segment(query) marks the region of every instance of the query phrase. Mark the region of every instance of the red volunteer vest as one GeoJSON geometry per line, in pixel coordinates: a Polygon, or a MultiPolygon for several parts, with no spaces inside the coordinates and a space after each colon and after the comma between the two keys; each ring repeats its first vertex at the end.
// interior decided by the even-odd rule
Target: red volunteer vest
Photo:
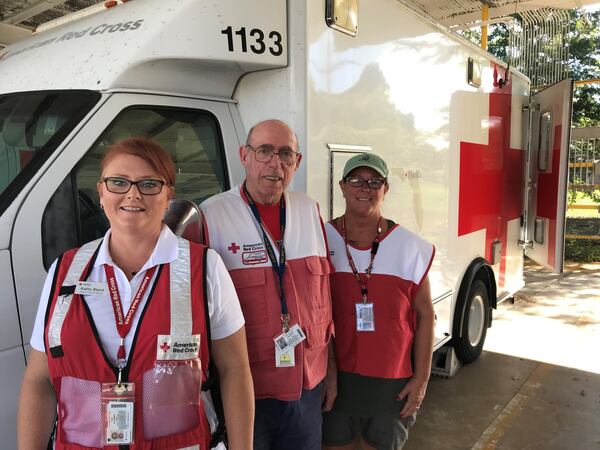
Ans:
{"type": "MultiPolygon", "coordinates": [[[[434,246],[397,224],[382,236],[368,284],[368,301],[373,304],[375,331],[356,331],[356,303],[361,302],[361,291],[348,262],[344,241],[340,233],[330,222],[325,225],[335,271],[332,277],[332,292],[333,316],[336,330],[335,345],[337,365],[339,371],[380,378],[406,378],[412,376],[411,353],[415,327],[414,298],[427,274],[433,260],[434,246]]],[[[370,261],[370,249],[351,248],[351,253],[358,270],[363,274],[370,261]]]]}
{"type": "Polygon", "coordinates": [[[220,254],[233,280],[244,315],[249,356],[256,398],[276,398],[282,400],[298,400],[303,389],[313,389],[324,377],[327,369],[328,343],[333,332],[329,277],[331,271],[323,229],[316,203],[304,194],[290,192],[285,193],[286,207],[286,227],[284,239],[286,254],[285,290],[288,309],[291,315],[291,323],[299,323],[308,338],[295,347],[295,366],[282,368],[275,367],[274,337],[282,332],[280,299],[278,292],[278,282],[250,208],[240,195],[240,187],[235,187],[229,191],[210,198],[201,205],[204,217],[206,235],[210,246],[220,254]]]}
{"type": "MultiPolygon", "coordinates": [[[[170,265],[159,266],[156,279],[140,317],[138,328],[130,330],[135,335],[128,358],[128,366],[122,371],[123,382],[135,382],[135,443],[129,446],[108,446],[103,448],[142,450],[157,449],[166,450],[187,448],[207,450],[211,434],[201,401],[197,401],[208,364],[208,347],[204,303],[205,247],[194,243],[190,244],[192,334],[200,334],[200,348],[201,372],[186,365],[177,365],[172,369],[177,375],[159,383],[154,382],[153,374],[157,348],[157,334],[170,335],[170,265]],[[154,405],[151,411],[145,405],[150,402],[154,405]],[[172,406],[187,403],[187,407],[172,406]]],[[[100,387],[102,382],[117,382],[117,372],[105,354],[98,337],[90,311],[81,296],[74,294],[62,327],[60,347],[51,348],[49,338],[50,317],[54,314],[61,287],[77,250],[66,251],[59,261],[46,316],[45,338],[50,376],[58,399],[58,421],[56,449],[75,450],[101,448],[100,387]]]]}

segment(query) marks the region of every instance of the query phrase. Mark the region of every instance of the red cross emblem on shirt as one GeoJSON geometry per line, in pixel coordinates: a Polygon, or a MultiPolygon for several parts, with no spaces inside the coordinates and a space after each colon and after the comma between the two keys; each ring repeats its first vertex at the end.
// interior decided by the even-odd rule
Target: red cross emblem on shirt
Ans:
{"type": "Polygon", "coordinates": [[[236,252],[241,248],[236,243],[232,242],[230,246],[227,249],[233,253],[234,254],[238,253],[236,252]]]}
{"type": "Polygon", "coordinates": [[[459,209],[458,226],[458,236],[485,229],[486,233],[484,255],[488,262],[492,260],[493,241],[501,240],[502,251],[499,270],[499,285],[504,287],[507,251],[507,234],[508,222],[521,216],[522,210],[522,186],[524,151],[510,147],[511,103],[511,86],[509,85],[501,89],[495,87],[489,95],[489,132],[487,145],[460,141],[459,209]]]}
{"type": "Polygon", "coordinates": [[[167,352],[170,348],[170,347],[167,342],[163,342],[160,346],[160,348],[163,352],[167,352]]]}

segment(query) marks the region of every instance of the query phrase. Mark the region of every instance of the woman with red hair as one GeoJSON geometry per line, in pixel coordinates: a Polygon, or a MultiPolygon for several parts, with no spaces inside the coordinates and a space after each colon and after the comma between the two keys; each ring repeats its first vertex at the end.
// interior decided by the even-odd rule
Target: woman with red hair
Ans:
{"type": "Polygon", "coordinates": [[[58,411],[55,449],[123,448],[136,449],[208,449],[211,435],[200,390],[212,357],[219,376],[231,449],[251,449],[254,405],[243,318],[233,284],[218,254],[201,245],[176,237],[161,220],[174,193],[175,167],[167,152],[154,142],[144,138],[130,138],[113,145],[103,158],[97,190],[110,227],[104,238],[65,252],[51,267],[43,291],[31,341],[32,348],[23,382],[18,419],[19,449],[45,449],[58,411]]]}

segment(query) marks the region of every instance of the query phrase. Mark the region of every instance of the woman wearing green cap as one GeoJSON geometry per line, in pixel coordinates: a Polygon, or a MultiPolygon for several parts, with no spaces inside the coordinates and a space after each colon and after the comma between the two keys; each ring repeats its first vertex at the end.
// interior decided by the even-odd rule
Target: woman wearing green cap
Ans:
{"type": "Polygon", "coordinates": [[[428,275],[435,251],[433,246],[405,228],[382,216],[382,204],[389,189],[387,164],[379,156],[365,153],[351,157],[345,165],[340,185],[346,204],[345,214],[326,224],[326,231],[336,272],[332,277],[332,294],[334,321],[336,329],[335,344],[338,373],[338,394],[331,412],[324,413],[323,428],[323,445],[325,449],[401,449],[408,436],[408,431],[424,398],[430,373],[433,342],[434,318],[428,275]]]}

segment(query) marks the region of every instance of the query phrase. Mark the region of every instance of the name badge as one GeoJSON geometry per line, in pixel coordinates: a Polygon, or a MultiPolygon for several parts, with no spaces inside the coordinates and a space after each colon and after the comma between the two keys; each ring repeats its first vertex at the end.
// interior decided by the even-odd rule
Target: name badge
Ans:
{"type": "Polygon", "coordinates": [[[356,303],[356,327],[357,331],[375,331],[375,329],[373,303],[356,303]]]}
{"type": "Polygon", "coordinates": [[[281,333],[273,338],[277,347],[279,347],[281,351],[287,351],[288,349],[292,349],[301,342],[306,339],[306,337],[299,325],[295,324],[286,332],[281,333]]]}
{"type": "Polygon", "coordinates": [[[108,293],[108,288],[106,283],[91,282],[83,281],[79,281],[76,286],[75,293],[81,295],[102,295],[108,293]]]}
{"type": "Polygon", "coordinates": [[[157,339],[156,360],[186,360],[198,358],[200,347],[200,334],[195,335],[186,335],[182,336],[168,335],[158,335],[157,339]]]}
{"type": "Polygon", "coordinates": [[[289,347],[285,350],[281,350],[280,346],[275,343],[275,364],[277,368],[286,367],[295,367],[295,354],[294,347],[289,347]]]}

